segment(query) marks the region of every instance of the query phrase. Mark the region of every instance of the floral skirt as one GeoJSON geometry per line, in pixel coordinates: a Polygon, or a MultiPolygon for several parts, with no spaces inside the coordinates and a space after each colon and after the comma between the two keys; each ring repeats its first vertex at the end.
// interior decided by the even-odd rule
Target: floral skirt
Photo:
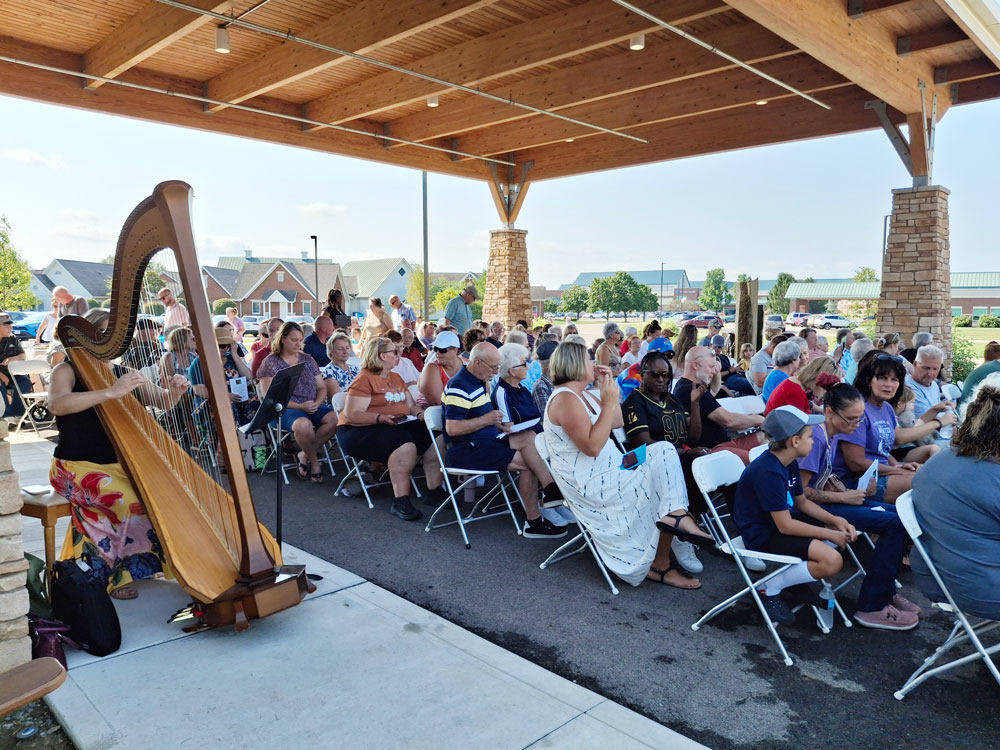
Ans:
{"type": "Polygon", "coordinates": [[[120,464],[99,464],[82,461],[69,461],[53,458],[50,470],[50,482],[56,492],[69,500],[71,505],[71,522],[59,559],[73,558],[84,561],[90,568],[89,575],[105,584],[110,591],[140,579],[155,577],[160,574],[173,578],[159,541],[144,508],[120,464]]]}

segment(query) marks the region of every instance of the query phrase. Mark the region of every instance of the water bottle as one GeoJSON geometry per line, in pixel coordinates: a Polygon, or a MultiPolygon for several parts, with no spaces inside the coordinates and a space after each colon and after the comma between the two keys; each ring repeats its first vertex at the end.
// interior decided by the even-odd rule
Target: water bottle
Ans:
{"type": "MultiPolygon", "coordinates": [[[[941,439],[948,440],[952,438],[954,430],[954,426],[952,425],[943,426],[937,431],[941,439]]],[[[950,409],[942,413],[944,414],[953,413],[950,409]]],[[[948,400],[946,395],[942,394],[942,400],[948,400]]]]}
{"type": "Polygon", "coordinates": [[[819,620],[824,630],[828,630],[832,629],[834,622],[834,613],[835,599],[832,587],[829,582],[824,580],[822,591],[818,594],[823,606],[817,607],[819,620]]]}

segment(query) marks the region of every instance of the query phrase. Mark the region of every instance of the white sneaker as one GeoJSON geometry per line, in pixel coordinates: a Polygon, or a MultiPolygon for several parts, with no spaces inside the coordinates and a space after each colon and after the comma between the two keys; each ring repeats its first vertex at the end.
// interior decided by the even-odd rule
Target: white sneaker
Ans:
{"type": "Polygon", "coordinates": [[[747,570],[754,572],[764,572],[766,569],[766,564],[761,558],[748,558],[746,557],[742,560],[747,570]]]}
{"type": "Polygon", "coordinates": [[[676,557],[681,566],[690,573],[695,574],[703,573],[704,568],[703,564],[696,555],[694,546],[692,543],[679,540],[674,538],[671,546],[676,557]]]}
{"type": "Polygon", "coordinates": [[[561,516],[565,520],[567,524],[572,524],[576,523],[576,519],[568,507],[561,505],[551,509],[561,516]]]}
{"type": "Polygon", "coordinates": [[[545,508],[540,508],[540,513],[543,518],[547,520],[554,526],[561,528],[567,526],[569,522],[566,519],[562,514],[558,512],[561,508],[545,508]]]}

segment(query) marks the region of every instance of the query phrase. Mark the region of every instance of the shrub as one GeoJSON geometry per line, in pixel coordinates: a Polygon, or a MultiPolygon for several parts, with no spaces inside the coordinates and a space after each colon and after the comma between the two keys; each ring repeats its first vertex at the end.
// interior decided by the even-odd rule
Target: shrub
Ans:
{"type": "Polygon", "coordinates": [[[979,328],[1000,328],[1000,317],[993,315],[984,315],[979,318],[979,328]]]}
{"type": "Polygon", "coordinates": [[[91,298],[87,300],[89,310],[90,309],[101,308],[103,305],[101,301],[97,299],[91,298]]]}
{"type": "Polygon", "coordinates": [[[227,307],[239,308],[234,301],[230,299],[221,299],[214,302],[212,306],[212,311],[214,315],[218,315],[225,314],[227,307]]]}
{"type": "Polygon", "coordinates": [[[968,315],[959,315],[954,317],[952,322],[954,327],[970,327],[972,324],[972,317],[968,315]]]}
{"type": "Polygon", "coordinates": [[[144,313],[151,315],[162,315],[165,309],[162,303],[158,302],[149,302],[144,305],[145,308],[144,313]]]}
{"type": "Polygon", "coordinates": [[[964,381],[977,365],[976,355],[974,344],[963,336],[956,336],[953,338],[952,357],[952,369],[951,378],[952,382],[960,381],[964,381]]]}

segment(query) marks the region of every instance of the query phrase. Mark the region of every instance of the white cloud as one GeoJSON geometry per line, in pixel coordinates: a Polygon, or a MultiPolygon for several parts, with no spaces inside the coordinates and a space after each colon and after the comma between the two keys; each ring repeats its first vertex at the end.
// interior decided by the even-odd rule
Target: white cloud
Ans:
{"type": "Polygon", "coordinates": [[[92,222],[97,219],[97,215],[92,211],[84,209],[76,209],[68,208],[60,211],[60,215],[64,220],[82,222],[92,222]]]}
{"type": "Polygon", "coordinates": [[[116,233],[93,222],[89,221],[66,221],[59,224],[52,230],[55,234],[67,237],[89,241],[102,242],[112,241],[116,239],[116,233]]]}
{"type": "Polygon", "coordinates": [[[27,149],[8,149],[0,153],[0,157],[6,160],[20,162],[55,170],[67,169],[67,165],[63,158],[58,154],[53,153],[47,154],[43,154],[27,149]]]}
{"type": "Polygon", "coordinates": [[[313,218],[320,217],[337,217],[342,216],[348,213],[348,206],[340,204],[332,204],[324,202],[315,202],[298,206],[297,210],[301,215],[313,218]]]}
{"type": "Polygon", "coordinates": [[[204,263],[208,257],[215,260],[222,255],[242,255],[245,245],[244,241],[238,236],[214,235],[205,235],[198,238],[198,249],[204,263]]]}

